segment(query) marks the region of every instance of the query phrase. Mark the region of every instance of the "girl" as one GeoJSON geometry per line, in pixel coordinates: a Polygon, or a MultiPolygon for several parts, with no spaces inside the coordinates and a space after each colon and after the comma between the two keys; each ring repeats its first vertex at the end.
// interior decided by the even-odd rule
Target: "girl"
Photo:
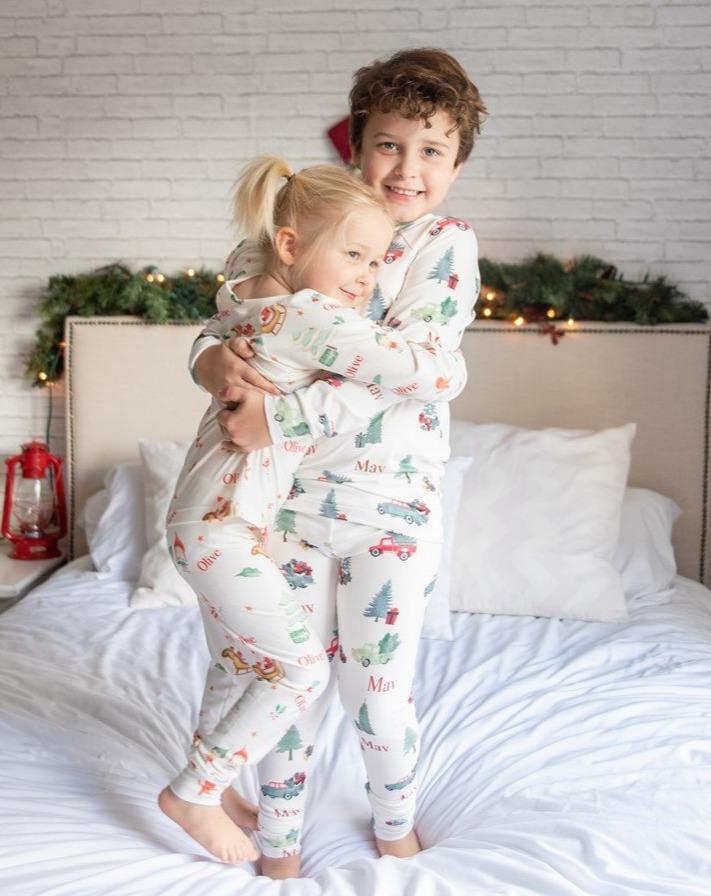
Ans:
{"type": "MultiPolygon", "coordinates": [[[[215,399],[204,415],[177,482],[167,520],[169,549],[178,570],[197,592],[212,662],[198,730],[184,770],[158,796],[161,809],[217,857],[228,863],[256,857],[253,846],[224,810],[221,798],[241,765],[257,762],[281,741],[326,688],[333,651],[327,652],[292,592],[313,581],[308,563],[288,560],[278,567],[264,551],[264,537],[293,484],[293,474],[311,440],[304,440],[305,424],[284,407],[279,421],[284,436],[272,447],[247,455],[224,450],[219,420],[224,405],[215,399]],[[225,690],[212,687],[215,674],[222,682],[249,675],[249,685],[243,695],[206,726],[217,693],[222,701],[225,690]]],[[[250,165],[240,180],[236,201],[237,218],[262,249],[266,269],[257,277],[238,274],[218,292],[218,311],[205,333],[223,339],[247,335],[255,352],[254,366],[287,393],[312,381],[317,370],[380,385],[395,390],[409,388],[415,376],[429,383],[461,371],[460,359],[450,358],[448,367],[429,343],[414,344],[362,317],[357,310],[370,295],[379,266],[391,239],[393,226],[383,200],[358,179],[336,167],[317,166],[294,175],[283,160],[268,157],[250,165]]],[[[292,832],[279,805],[303,792],[306,776],[302,767],[262,787],[265,805],[259,828],[263,849],[281,850],[292,832]]],[[[392,653],[398,646],[397,636],[381,645],[392,653]]],[[[332,518],[346,519],[333,505],[332,518]]],[[[324,414],[323,432],[331,426],[324,414]]]]}

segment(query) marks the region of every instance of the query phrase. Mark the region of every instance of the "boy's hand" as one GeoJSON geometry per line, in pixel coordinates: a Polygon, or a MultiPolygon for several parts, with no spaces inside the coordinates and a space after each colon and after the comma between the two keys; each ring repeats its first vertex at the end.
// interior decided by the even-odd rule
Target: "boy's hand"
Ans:
{"type": "Polygon", "coordinates": [[[248,452],[269,446],[272,442],[265,414],[263,392],[252,388],[242,389],[233,386],[231,390],[237,397],[229,403],[227,408],[218,413],[217,420],[226,441],[222,443],[223,450],[248,452]]]}
{"type": "Polygon", "coordinates": [[[245,389],[254,389],[273,394],[280,394],[279,389],[254,369],[245,359],[253,356],[253,352],[246,339],[234,336],[229,342],[207,348],[200,354],[195,363],[195,372],[201,385],[220,401],[226,402],[239,400],[238,395],[245,389]]]}

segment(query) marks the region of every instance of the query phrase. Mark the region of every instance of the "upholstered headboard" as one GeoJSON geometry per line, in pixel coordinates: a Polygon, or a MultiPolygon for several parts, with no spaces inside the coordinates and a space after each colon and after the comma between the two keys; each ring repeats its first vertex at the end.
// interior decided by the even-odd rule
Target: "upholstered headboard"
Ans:
{"type": "MultiPolygon", "coordinates": [[[[535,328],[514,329],[510,325],[477,321],[462,342],[469,370],[468,389],[452,404],[452,417],[482,422],[506,422],[529,428],[560,427],[592,430],[635,421],[638,432],[633,446],[630,484],[656,490],[674,498],[684,510],[673,537],[680,573],[711,585],[711,546],[709,542],[709,427],[711,407],[711,326],[677,325],[649,328],[632,325],[578,324],[555,346],[535,328]]],[[[185,323],[151,324],[132,318],[68,318],[67,323],[67,481],[71,530],[70,555],[85,552],[83,533],[77,525],[78,511],[88,496],[101,487],[104,473],[112,464],[138,457],[138,438],[190,440],[209,397],[194,385],[185,367],[189,346],[201,327],[185,323]]]]}

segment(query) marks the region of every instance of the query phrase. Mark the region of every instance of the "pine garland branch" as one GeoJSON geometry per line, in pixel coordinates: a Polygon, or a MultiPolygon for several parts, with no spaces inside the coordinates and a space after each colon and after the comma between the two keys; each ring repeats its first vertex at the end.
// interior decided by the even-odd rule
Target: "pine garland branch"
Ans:
{"type": "Polygon", "coordinates": [[[61,376],[63,369],[63,343],[65,318],[70,315],[83,317],[123,315],[137,316],[157,323],[169,320],[194,320],[198,322],[211,316],[215,309],[215,293],[220,284],[215,273],[203,268],[190,274],[186,272],[170,277],[160,274],[155,266],[148,266],[134,274],[124,264],[114,263],[80,275],[57,275],[50,277],[39,306],[40,325],[36,332],[35,345],[26,362],[26,373],[36,387],[61,376]]]}
{"type": "Polygon", "coordinates": [[[645,325],[668,323],[706,322],[710,317],[703,303],[690,299],[662,275],[651,280],[648,274],[639,282],[625,280],[613,265],[591,255],[580,256],[565,264],[553,256],[538,253],[519,263],[495,262],[484,258],[479,261],[482,283],[482,306],[490,311],[486,319],[507,320],[520,316],[530,321],[574,318],[581,321],[630,322],[645,325]]]}

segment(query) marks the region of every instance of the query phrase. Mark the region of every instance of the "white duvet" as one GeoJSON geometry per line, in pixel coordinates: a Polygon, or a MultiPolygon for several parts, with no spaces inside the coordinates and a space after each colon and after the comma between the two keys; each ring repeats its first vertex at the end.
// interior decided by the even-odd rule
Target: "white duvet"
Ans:
{"type": "MultiPolygon", "coordinates": [[[[335,701],[317,743],[303,845],[303,879],[279,883],[257,876],[252,865],[230,867],[216,862],[158,811],[154,798],[182,762],[194,722],[206,658],[196,609],[127,610],[130,584],[102,581],[95,573],[68,568],[0,617],[0,892],[5,896],[183,896],[449,896],[453,894],[708,896],[711,892],[711,591],[680,577],[668,603],[633,607],[631,619],[623,625],[455,614],[455,641],[422,641],[415,695],[422,729],[421,781],[417,829],[426,850],[412,860],[378,859],[370,835],[358,742],[335,701]]],[[[255,781],[248,770],[239,784],[254,799],[255,781]]]]}

